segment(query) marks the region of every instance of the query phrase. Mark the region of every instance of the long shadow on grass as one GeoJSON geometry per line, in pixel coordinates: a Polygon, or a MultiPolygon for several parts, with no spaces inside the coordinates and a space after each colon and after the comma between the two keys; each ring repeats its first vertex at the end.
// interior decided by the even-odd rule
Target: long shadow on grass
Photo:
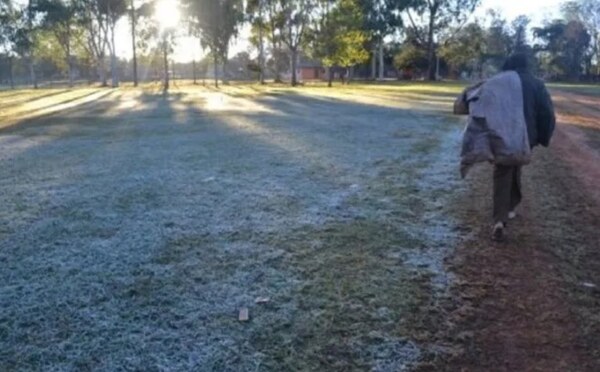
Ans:
{"type": "MultiPolygon", "coordinates": [[[[292,369],[399,370],[425,357],[413,341],[435,331],[439,317],[425,310],[433,298],[429,271],[407,264],[429,241],[419,230],[430,193],[418,190],[418,181],[437,146],[424,146],[449,123],[411,111],[359,104],[329,98],[288,95],[256,100],[270,112],[210,111],[188,102],[184,94],[139,96],[140,107],[119,117],[111,111],[120,102],[116,99],[81,108],[72,116],[56,116],[46,125],[64,128],[56,138],[27,149],[12,160],[5,188],[9,205],[19,192],[25,193],[25,210],[39,204],[32,217],[2,239],[5,267],[0,275],[8,305],[0,317],[6,320],[9,338],[0,342],[3,367],[27,366],[42,369],[60,366],[96,369],[151,369],[166,365],[174,370],[287,370],[292,369]],[[84,360],[52,346],[58,343],[96,358],[84,360]],[[250,307],[252,321],[240,324],[235,318],[240,307],[250,307]],[[254,304],[258,296],[270,297],[266,304],[254,304]],[[82,136],[74,136],[83,128],[89,128],[82,136]],[[47,267],[59,261],[60,269],[47,267]]],[[[18,134],[29,128],[17,127],[11,134],[18,134]]],[[[29,127],[30,131],[43,131],[46,127],[29,127]]]]}
{"type": "MultiPolygon", "coordinates": [[[[37,96],[27,98],[10,100],[10,104],[6,106],[9,107],[16,104],[20,104],[24,102],[30,103],[51,97],[66,93],[71,92],[71,90],[62,88],[50,88],[48,93],[44,94],[36,95],[37,96]]],[[[12,97],[24,94],[26,95],[31,93],[29,92],[25,92],[20,94],[19,93],[12,95],[12,97]]],[[[2,96],[1,99],[7,98],[7,96],[2,96]]]]}

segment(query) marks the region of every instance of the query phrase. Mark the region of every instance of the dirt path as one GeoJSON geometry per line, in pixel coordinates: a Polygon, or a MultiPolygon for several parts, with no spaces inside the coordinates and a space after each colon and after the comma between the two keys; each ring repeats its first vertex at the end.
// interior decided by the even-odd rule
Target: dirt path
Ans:
{"type": "Polygon", "coordinates": [[[517,220],[509,226],[510,240],[501,246],[490,242],[488,226],[480,222],[489,220],[491,173],[489,169],[481,169],[470,177],[473,187],[470,198],[460,200],[456,206],[465,230],[473,235],[459,247],[450,265],[459,278],[455,287],[457,302],[448,304],[450,313],[450,340],[462,345],[461,356],[441,362],[437,369],[480,371],[596,371],[600,370],[600,233],[600,204],[598,184],[600,168],[598,160],[600,148],[594,137],[600,129],[600,100],[561,92],[554,94],[560,121],[551,149],[536,149],[534,163],[525,170],[524,186],[526,198],[517,220]]]}

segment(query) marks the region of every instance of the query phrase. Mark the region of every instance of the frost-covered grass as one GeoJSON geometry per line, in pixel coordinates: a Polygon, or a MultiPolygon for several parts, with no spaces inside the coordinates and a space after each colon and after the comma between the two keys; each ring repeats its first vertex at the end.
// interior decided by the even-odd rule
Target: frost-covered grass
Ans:
{"type": "Polygon", "coordinates": [[[455,225],[444,206],[449,194],[458,188],[456,157],[460,126],[442,113],[448,106],[445,93],[421,92],[431,99],[426,105],[421,96],[400,90],[363,87],[363,97],[350,90],[259,88],[256,94],[243,93],[253,87],[228,87],[220,92],[187,86],[164,95],[149,90],[124,89],[69,110],[0,130],[0,359],[0,370],[232,370],[354,370],[401,371],[428,357],[440,348],[425,342],[441,326],[435,306],[452,279],[442,265],[456,238],[455,225]],[[241,307],[249,307],[251,320],[241,324],[236,317],[241,307]],[[257,297],[269,297],[267,304],[254,303],[257,297]]]}
{"type": "Polygon", "coordinates": [[[11,126],[25,119],[46,115],[65,110],[87,102],[91,102],[100,97],[110,94],[111,91],[94,87],[68,89],[64,88],[53,88],[31,89],[0,91],[0,128],[11,126]]]}

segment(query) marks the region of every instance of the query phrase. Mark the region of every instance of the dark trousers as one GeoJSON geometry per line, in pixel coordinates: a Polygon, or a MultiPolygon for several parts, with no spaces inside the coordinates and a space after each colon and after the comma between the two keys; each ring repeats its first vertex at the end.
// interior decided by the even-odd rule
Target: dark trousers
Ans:
{"type": "Polygon", "coordinates": [[[510,166],[496,165],[494,171],[493,203],[494,205],[493,209],[494,219],[495,222],[507,222],[509,212],[514,210],[522,200],[521,185],[521,166],[510,166]]]}

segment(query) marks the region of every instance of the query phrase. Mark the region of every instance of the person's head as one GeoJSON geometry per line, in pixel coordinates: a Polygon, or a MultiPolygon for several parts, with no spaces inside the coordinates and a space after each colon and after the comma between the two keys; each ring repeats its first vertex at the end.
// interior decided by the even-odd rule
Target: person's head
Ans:
{"type": "Polygon", "coordinates": [[[516,53],[511,55],[510,55],[503,65],[503,71],[529,71],[529,63],[527,55],[523,53],[516,53]]]}

